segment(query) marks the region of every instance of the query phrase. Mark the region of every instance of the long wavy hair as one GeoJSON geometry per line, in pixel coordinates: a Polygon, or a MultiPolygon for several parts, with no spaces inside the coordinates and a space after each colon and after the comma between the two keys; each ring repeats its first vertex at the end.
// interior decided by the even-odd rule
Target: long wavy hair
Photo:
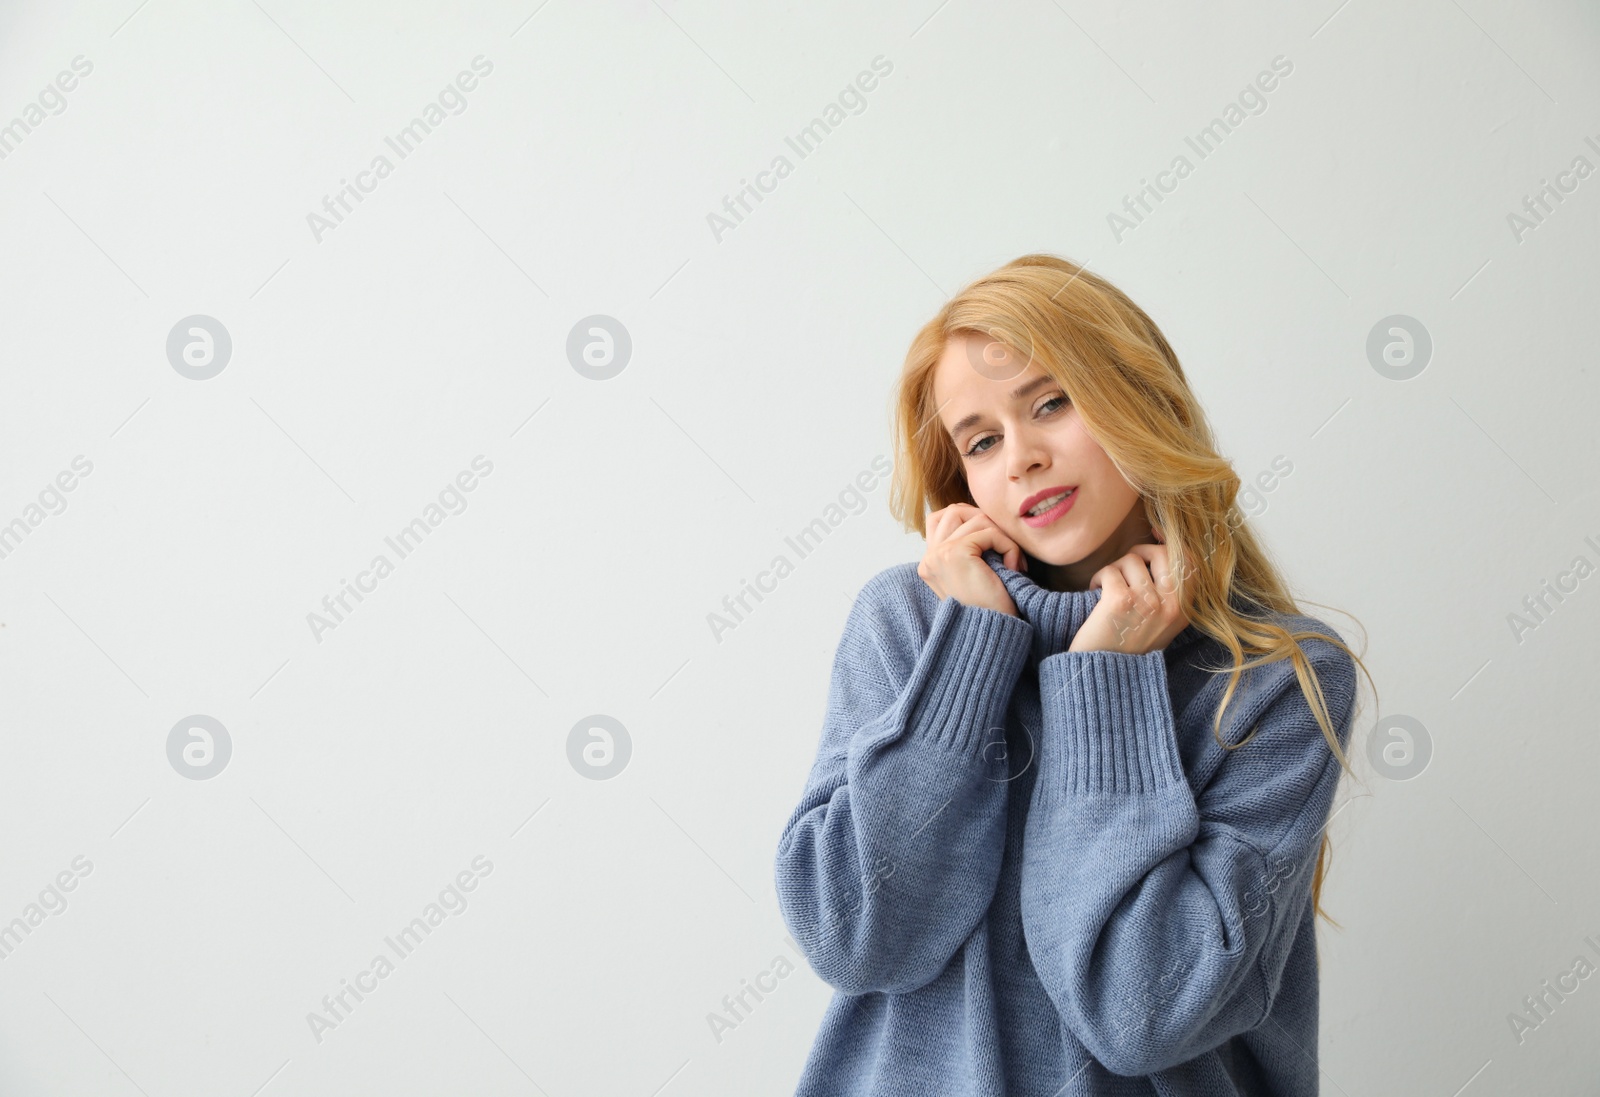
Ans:
{"type": "MultiPolygon", "coordinates": [[[[1325,640],[1346,651],[1372,682],[1364,661],[1340,639],[1319,631],[1291,631],[1267,617],[1242,613],[1235,600],[1278,614],[1303,614],[1285,581],[1235,502],[1241,483],[1230,462],[1219,455],[1205,416],[1169,343],[1149,316],[1117,287],[1078,264],[1048,254],[1028,254],[971,283],[949,300],[912,340],[899,381],[894,419],[896,456],[889,509],[906,528],[926,537],[926,515],[954,503],[974,504],[955,445],[943,429],[924,429],[938,422],[932,380],[949,338],[964,331],[999,342],[1054,377],[1068,394],[1088,430],[1143,501],[1162,533],[1184,614],[1199,631],[1219,642],[1232,657],[1229,679],[1213,723],[1213,738],[1228,751],[1245,746],[1255,731],[1236,744],[1222,741],[1223,715],[1245,670],[1287,659],[1330,748],[1346,772],[1353,774],[1332,722],[1318,676],[1297,641],[1310,638],[1325,640]]],[[[1331,840],[1323,833],[1312,883],[1313,911],[1338,926],[1319,903],[1325,871],[1331,864],[1331,840]]]]}

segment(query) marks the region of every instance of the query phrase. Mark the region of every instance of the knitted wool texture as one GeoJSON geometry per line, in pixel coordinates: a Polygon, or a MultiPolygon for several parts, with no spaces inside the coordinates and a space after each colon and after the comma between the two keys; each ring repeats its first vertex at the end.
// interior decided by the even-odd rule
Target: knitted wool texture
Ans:
{"type": "MultiPolygon", "coordinates": [[[[797,1097],[1160,1095],[1164,1097],[1311,1097],[1318,1092],[1318,986],[1310,881],[1341,771],[1286,661],[1245,672],[1223,722],[1224,741],[1252,740],[1231,752],[1217,744],[1210,726],[1227,679],[1225,650],[1190,625],[1164,649],[1140,655],[1065,650],[1102,592],[1049,592],[989,551],[983,557],[1007,587],[1020,616],[938,598],[906,562],[869,579],[854,602],[835,656],[817,758],[778,845],[774,878],[782,916],[816,973],[835,989],[796,1090],[797,1097]]],[[[1333,644],[1311,639],[1301,644],[1316,669],[1343,748],[1357,688],[1353,660],[1333,644]]],[[[1338,635],[1314,617],[1279,619],[1279,623],[1338,635]]]]}

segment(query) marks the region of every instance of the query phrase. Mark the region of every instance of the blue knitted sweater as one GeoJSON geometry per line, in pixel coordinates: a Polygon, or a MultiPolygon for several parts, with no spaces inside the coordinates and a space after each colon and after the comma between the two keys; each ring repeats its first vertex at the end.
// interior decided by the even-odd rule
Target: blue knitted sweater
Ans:
{"type": "MultiPolygon", "coordinates": [[[[1227,679],[1226,650],[1190,625],[1164,649],[1141,655],[1065,650],[1102,592],[1050,592],[988,550],[983,557],[1006,585],[1020,616],[937,597],[908,562],[880,571],[858,593],[836,652],[818,754],[777,848],[775,882],[782,916],[816,973],[836,990],[798,1083],[797,1097],[1066,1097],[1080,1095],[1310,1097],[1318,1092],[1318,978],[1310,891],[1314,867],[1341,772],[1286,660],[1245,672],[1223,722],[1224,741],[1246,745],[1226,751],[1210,728],[1227,679]]],[[[1343,749],[1356,691],[1354,661],[1332,643],[1309,639],[1301,647],[1316,668],[1343,749]]],[[[1338,635],[1313,616],[1278,617],[1279,623],[1338,635]]]]}

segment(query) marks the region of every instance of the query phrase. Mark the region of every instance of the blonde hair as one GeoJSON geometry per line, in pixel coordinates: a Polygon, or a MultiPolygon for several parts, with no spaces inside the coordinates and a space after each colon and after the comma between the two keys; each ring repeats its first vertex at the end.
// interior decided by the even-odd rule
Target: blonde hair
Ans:
{"type": "MultiPolygon", "coordinates": [[[[1229,461],[1218,454],[1209,426],[1171,347],[1155,323],[1117,287],[1079,265],[1047,254],[1028,254],[975,281],[951,298],[912,340],[899,381],[894,422],[896,456],[888,506],[903,526],[926,537],[926,514],[954,503],[974,504],[954,442],[940,426],[932,391],[935,370],[952,335],[968,333],[999,342],[1054,377],[1064,388],[1093,438],[1137,492],[1161,531],[1186,617],[1198,630],[1226,647],[1234,663],[1213,723],[1213,738],[1228,751],[1245,745],[1255,733],[1232,745],[1221,740],[1222,717],[1244,670],[1287,659],[1330,748],[1346,772],[1352,772],[1336,735],[1318,676],[1297,641],[1319,638],[1342,648],[1372,678],[1361,658],[1336,636],[1317,631],[1291,631],[1264,616],[1248,616],[1234,607],[1234,597],[1277,614],[1302,615],[1289,587],[1234,502],[1241,484],[1229,461]]],[[[1331,841],[1323,833],[1312,883],[1313,911],[1338,925],[1319,905],[1325,870],[1331,862],[1331,841]]]]}

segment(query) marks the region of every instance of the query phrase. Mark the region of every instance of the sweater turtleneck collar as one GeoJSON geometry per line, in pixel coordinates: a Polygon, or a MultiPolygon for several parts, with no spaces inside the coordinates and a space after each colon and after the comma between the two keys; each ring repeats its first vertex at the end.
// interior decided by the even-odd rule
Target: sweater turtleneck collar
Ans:
{"type": "MultiPolygon", "coordinates": [[[[1016,606],[1020,617],[1030,623],[1034,629],[1032,659],[1036,663],[1051,655],[1066,651],[1079,628],[1083,625],[1102,596],[1102,590],[1070,591],[1053,591],[1043,587],[1026,574],[1004,566],[1002,554],[987,548],[982,556],[1002,581],[1016,606]]],[[[1204,636],[1192,623],[1170,641],[1164,651],[1175,652],[1184,649],[1204,636]]]]}

